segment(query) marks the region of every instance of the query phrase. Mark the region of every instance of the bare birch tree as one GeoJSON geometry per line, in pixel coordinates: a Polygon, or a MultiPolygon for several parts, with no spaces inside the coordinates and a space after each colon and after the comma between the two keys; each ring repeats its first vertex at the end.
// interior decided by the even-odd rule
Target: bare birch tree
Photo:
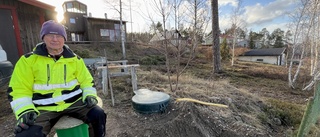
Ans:
{"type": "MultiPolygon", "coordinates": [[[[296,10],[298,12],[293,14],[294,23],[293,25],[294,27],[292,47],[292,53],[289,68],[288,79],[288,83],[291,88],[295,88],[296,84],[303,62],[305,58],[305,54],[308,53],[306,49],[312,47],[311,44],[310,39],[312,30],[316,16],[317,10],[316,10],[318,6],[314,6],[314,4],[319,5],[319,4],[318,0],[303,0],[301,4],[301,5],[300,9],[296,10]],[[293,62],[294,58],[297,54],[300,54],[299,63],[299,64],[295,70],[295,72],[293,72],[293,62]],[[293,79],[292,77],[293,73],[294,73],[293,79]]],[[[303,90],[310,89],[315,82],[315,80],[319,77],[320,73],[318,70],[317,73],[313,73],[313,78],[309,84],[305,87],[304,86],[303,90]]]]}
{"type": "Polygon", "coordinates": [[[124,32],[125,33],[123,24],[122,15],[123,15],[122,8],[122,2],[121,0],[117,1],[119,2],[119,11],[116,7],[116,6],[111,3],[107,1],[104,2],[108,3],[111,7],[112,6],[114,10],[115,10],[120,14],[119,19],[120,17],[120,38],[122,50],[122,59],[126,59],[126,53],[125,44],[125,40],[124,36],[125,38],[124,34],[125,36],[124,32]]]}
{"type": "Polygon", "coordinates": [[[232,31],[233,40],[232,45],[232,56],[231,63],[232,67],[234,65],[235,55],[234,50],[235,52],[235,47],[237,43],[238,39],[238,32],[239,28],[242,28],[243,26],[243,22],[240,17],[242,5],[242,0],[238,0],[238,2],[237,6],[233,9],[233,13],[231,18],[232,28],[231,27],[232,31]]]}
{"type": "Polygon", "coordinates": [[[318,46],[319,38],[319,19],[320,13],[319,15],[320,9],[319,0],[315,1],[314,1],[311,8],[312,11],[310,11],[311,13],[311,18],[313,18],[310,23],[311,23],[311,32],[312,36],[310,38],[310,71],[310,75],[313,76],[318,68],[318,55],[319,50],[318,46]]]}
{"type": "Polygon", "coordinates": [[[312,0],[310,3],[309,7],[307,11],[308,19],[309,17],[308,23],[309,27],[307,28],[309,29],[307,32],[306,42],[309,46],[310,50],[310,75],[312,76],[312,80],[311,81],[307,86],[302,89],[305,90],[309,90],[319,78],[320,74],[320,70],[318,64],[319,60],[318,56],[319,52],[318,46],[319,32],[319,22],[320,2],[319,0],[312,0]]]}

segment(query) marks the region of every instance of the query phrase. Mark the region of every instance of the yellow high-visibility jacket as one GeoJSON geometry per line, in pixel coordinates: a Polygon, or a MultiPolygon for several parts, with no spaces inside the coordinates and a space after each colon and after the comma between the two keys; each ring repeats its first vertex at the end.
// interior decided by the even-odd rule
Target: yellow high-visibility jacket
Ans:
{"type": "Polygon", "coordinates": [[[83,102],[87,95],[97,96],[96,90],[94,87],[93,79],[84,62],[83,59],[78,56],[69,49],[67,45],[64,45],[62,56],[57,60],[48,54],[45,43],[38,43],[33,52],[23,55],[16,64],[9,84],[8,93],[8,97],[12,109],[17,119],[24,113],[30,111],[36,111],[39,115],[39,110],[43,110],[59,112],[64,110],[77,101],[81,99],[83,102]]]}

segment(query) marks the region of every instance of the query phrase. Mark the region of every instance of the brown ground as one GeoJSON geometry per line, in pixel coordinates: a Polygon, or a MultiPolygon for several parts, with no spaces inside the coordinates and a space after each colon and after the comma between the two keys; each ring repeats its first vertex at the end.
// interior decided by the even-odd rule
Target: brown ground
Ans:
{"type": "MultiPolygon", "coordinates": [[[[274,99],[304,106],[308,97],[312,96],[312,92],[303,92],[287,88],[287,82],[276,76],[282,75],[282,71],[278,70],[268,71],[262,71],[246,64],[238,63],[234,67],[224,66],[225,72],[218,77],[211,77],[211,65],[204,59],[200,59],[192,62],[189,72],[181,77],[179,88],[176,92],[171,92],[163,72],[159,66],[142,66],[137,70],[138,74],[138,87],[167,93],[171,97],[169,105],[166,112],[157,114],[141,114],[134,111],[131,102],[133,94],[130,83],[127,82],[129,77],[117,78],[113,79],[113,87],[115,95],[115,106],[111,106],[111,101],[110,96],[104,97],[99,87],[98,90],[103,102],[103,107],[108,114],[107,123],[107,136],[110,137],[200,137],[239,137],[247,136],[252,137],[267,137],[272,136],[279,137],[290,136],[294,135],[297,128],[297,125],[291,125],[284,120],[274,116],[269,116],[265,111],[270,105],[266,99],[274,99]],[[186,97],[208,102],[228,105],[228,108],[223,108],[190,102],[176,102],[176,98],[184,98],[186,97]],[[266,116],[266,119],[261,120],[261,115],[266,116]]],[[[0,88],[0,105],[0,134],[4,137],[9,137],[13,136],[13,128],[15,124],[15,120],[8,102],[6,92],[6,87],[0,88]]],[[[132,59],[135,53],[128,53],[129,62],[138,63],[137,58],[132,59]]],[[[156,52],[148,47],[146,47],[135,51],[146,52],[156,52]]],[[[260,65],[260,68],[267,67],[269,65],[260,65]]],[[[79,47],[71,47],[79,50],[79,47]]],[[[144,52],[139,55],[146,55],[144,52]]]]}

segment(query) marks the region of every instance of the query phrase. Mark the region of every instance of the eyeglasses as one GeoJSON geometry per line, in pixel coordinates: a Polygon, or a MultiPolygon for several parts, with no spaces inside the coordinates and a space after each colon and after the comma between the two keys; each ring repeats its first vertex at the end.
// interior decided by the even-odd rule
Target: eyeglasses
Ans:
{"type": "Polygon", "coordinates": [[[44,36],[51,39],[57,38],[56,39],[60,40],[64,39],[64,37],[60,35],[54,34],[48,34],[44,36]]]}

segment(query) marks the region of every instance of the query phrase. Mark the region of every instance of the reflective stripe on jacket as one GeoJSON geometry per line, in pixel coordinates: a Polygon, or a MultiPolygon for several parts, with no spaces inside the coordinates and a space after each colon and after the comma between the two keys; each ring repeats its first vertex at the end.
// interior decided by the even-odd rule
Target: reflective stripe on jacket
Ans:
{"type": "Polygon", "coordinates": [[[87,95],[97,96],[96,90],[94,87],[93,79],[82,59],[76,55],[65,45],[64,50],[61,57],[57,60],[49,56],[48,52],[47,52],[45,43],[39,43],[33,52],[26,54],[20,58],[16,64],[9,84],[8,93],[10,104],[17,118],[26,111],[33,110],[39,113],[39,110],[57,111],[55,112],[63,111],[75,102],[81,99],[84,100],[87,95]]]}

